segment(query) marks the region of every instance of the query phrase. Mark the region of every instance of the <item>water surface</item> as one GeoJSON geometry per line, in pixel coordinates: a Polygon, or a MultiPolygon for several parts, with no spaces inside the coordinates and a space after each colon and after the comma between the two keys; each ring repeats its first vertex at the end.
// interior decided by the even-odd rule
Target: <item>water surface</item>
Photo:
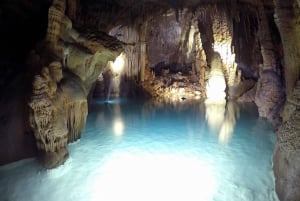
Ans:
{"type": "Polygon", "coordinates": [[[165,104],[154,102],[142,102],[117,99],[107,102],[97,99],[92,105],[81,140],[69,145],[70,157],[64,165],[53,170],[44,170],[35,159],[28,159],[0,167],[0,200],[7,201],[97,201],[119,201],[123,200],[138,201],[252,201],[277,201],[274,191],[274,181],[272,169],[272,155],[274,143],[274,136],[271,125],[258,117],[257,111],[254,105],[240,106],[232,102],[225,105],[206,105],[200,102],[191,102],[185,101],[174,104],[165,104]]]}

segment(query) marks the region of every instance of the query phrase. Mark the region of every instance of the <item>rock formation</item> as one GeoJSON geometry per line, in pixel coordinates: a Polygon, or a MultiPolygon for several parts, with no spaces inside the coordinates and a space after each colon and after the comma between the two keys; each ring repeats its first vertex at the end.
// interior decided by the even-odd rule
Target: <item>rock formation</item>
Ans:
{"type": "Polygon", "coordinates": [[[300,200],[300,191],[299,193],[300,185],[300,123],[300,81],[298,81],[296,86],[293,91],[288,97],[282,114],[284,123],[281,125],[276,134],[276,139],[277,139],[275,148],[273,161],[274,163],[274,171],[276,178],[276,191],[278,195],[279,199],[284,201],[291,200],[293,201],[300,200]]]}
{"type": "Polygon", "coordinates": [[[261,72],[259,82],[258,80],[257,90],[255,98],[255,102],[258,107],[259,115],[268,119],[272,122],[278,118],[279,112],[280,107],[283,105],[284,97],[284,91],[282,90],[282,86],[281,81],[279,77],[274,71],[270,70],[266,70],[266,71],[261,72]]]}
{"type": "Polygon", "coordinates": [[[225,101],[226,95],[225,91],[226,87],[226,83],[224,74],[222,66],[222,62],[221,57],[219,53],[215,53],[212,59],[211,65],[211,69],[209,75],[209,77],[206,88],[206,96],[207,94],[206,102],[210,102],[223,103],[225,104],[226,100],[225,101]]]}
{"type": "Polygon", "coordinates": [[[284,92],[282,89],[283,86],[280,78],[280,74],[276,73],[277,67],[279,65],[276,58],[275,49],[271,36],[268,19],[267,19],[265,11],[261,3],[258,9],[260,14],[260,25],[259,29],[260,37],[259,37],[262,49],[263,64],[261,66],[257,88],[257,92],[255,98],[255,102],[258,107],[259,113],[260,116],[268,119],[273,122],[277,116],[278,117],[279,108],[283,105],[284,97],[284,92]]]}
{"type": "Polygon", "coordinates": [[[33,88],[33,94],[29,103],[29,105],[31,108],[30,125],[34,132],[38,149],[42,151],[42,159],[46,167],[54,167],[60,165],[67,157],[67,153],[66,149],[68,138],[67,120],[62,109],[60,105],[61,103],[58,98],[59,94],[57,91],[57,85],[60,81],[62,77],[57,76],[60,74],[55,74],[53,69],[50,74],[49,68],[56,68],[62,67],[57,63],[53,63],[48,67],[44,67],[40,75],[36,75],[34,79],[33,88]]]}
{"type": "Polygon", "coordinates": [[[295,0],[287,1],[274,0],[275,10],[274,19],[277,25],[281,38],[283,47],[284,57],[284,64],[285,68],[284,70],[286,91],[287,95],[291,93],[299,77],[300,73],[299,62],[300,64],[300,49],[299,44],[300,36],[300,31],[298,27],[297,22],[300,18],[300,8],[295,0]]]}
{"type": "Polygon", "coordinates": [[[41,154],[41,160],[47,168],[51,168],[56,167],[64,162],[68,158],[67,144],[80,138],[82,129],[84,128],[88,111],[87,97],[99,75],[104,68],[109,60],[114,60],[122,50],[122,43],[115,39],[103,33],[98,33],[88,29],[80,33],[72,28],[72,22],[65,14],[66,5],[65,0],[54,0],[49,10],[48,29],[44,46],[48,51],[43,51],[39,46],[32,56],[42,59],[30,59],[36,66],[51,62],[48,66],[42,68],[41,72],[35,76],[33,83],[33,93],[28,104],[31,108],[30,119],[30,125],[34,133],[36,140],[37,146],[41,154]]]}
{"type": "MultiPolygon", "coordinates": [[[[16,118],[21,135],[33,133],[42,159],[47,167],[54,167],[64,162],[67,156],[67,143],[79,139],[85,123],[88,107],[87,97],[91,94],[97,80],[109,61],[113,61],[124,49],[127,57],[124,73],[125,79],[121,80],[121,87],[126,80],[137,88],[126,87],[128,92],[137,95],[141,95],[134,90],[144,88],[151,96],[182,101],[189,98],[212,98],[217,91],[224,97],[241,101],[253,101],[258,105],[259,115],[279,124],[281,120],[278,116],[281,106],[285,105],[281,115],[283,125],[278,127],[274,161],[274,168],[276,179],[276,190],[281,200],[299,200],[299,139],[298,116],[299,111],[300,39],[299,21],[300,17],[300,0],[276,0],[255,1],[249,0],[211,1],[158,1],[154,0],[138,1],[126,0],[122,1],[40,0],[37,6],[26,0],[12,2],[5,0],[0,9],[0,24],[7,28],[0,30],[2,50],[0,57],[7,56],[11,60],[21,55],[25,57],[36,41],[46,37],[30,53],[29,68],[10,69],[6,66],[2,73],[0,85],[5,97],[9,97],[9,90],[20,91],[19,76],[24,80],[33,80],[33,89],[28,104],[30,112],[30,129],[26,129],[20,124],[27,124],[26,110],[22,109],[22,116],[14,112],[11,122],[16,118]],[[39,7],[48,11],[48,18],[44,23],[44,32],[36,28],[44,20],[36,20],[33,26],[28,25],[39,16],[39,7]],[[26,38],[33,40],[24,41],[19,35],[21,31],[26,38]],[[222,60],[214,58],[214,52],[218,52],[222,60]],[[218,86],[210,90],[217,79],[218,86]],[[218,68],[214,67],[217,60],[218,68]],[[35,14],[29,14],[33,10],[35,14]]],[[[232,115],[225,117],[226,107],[208,106],[208,111],[219,111],[221,121],[226,123],[223,130],[230,130],[229,125],[235,121],[232,115]]],[[[9,112],[1,110],[0,118],[2,123],[0,130],[6,138],[10,137],[10,131],[15,132],[10,123],[6,132],[4,127],[10,116],[9,112]]],[[[30,92],[25,91],[21,98],[23,102],[17,102],[17,95],[11,99],[19,105],[25,104],[30,92]]],[[[10,98],[1,98],[2,107],[12,104],[6,102],[10,98]]],[[[10,161],[22,158],[13,156],[10,161]]],[[[119,93],[125,93],[123,87],[119,93]]]]}
{"type": "Polygon", "coordinates": [[[274,14],[275,21],[279,30],[282,42],[284,55],[284,69],[285,81],[286,101],[281,115],[283,120],[283,124],[279,128],[276,133],[276,142],[273,159],[274,165],[274,170],[276,181],[276,191],[278,196],[281,201],[295,201],[300,200],[300,196],[299,192],[300,186],[299,182],[300,180],[300,164],[299,151],[300,143],[299,132],[300,134],[299,125],[300,120],[299,117],[299,76],[300,70],[299,66],[300,60],[299,61],[300,50],[299,48],[300,32],[298,24],[300,17],[300,10],[299,1],[292,0],[290,1],[286,1],[274,0],[275,10],[275,16],[274,14]]]}

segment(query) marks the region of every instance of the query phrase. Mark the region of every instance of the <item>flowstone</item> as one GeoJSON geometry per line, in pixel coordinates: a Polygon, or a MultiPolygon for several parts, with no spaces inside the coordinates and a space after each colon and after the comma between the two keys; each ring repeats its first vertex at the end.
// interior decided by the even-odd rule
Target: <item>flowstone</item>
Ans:
{"type": "Polygon", "coordinates": [[[41,152],[41,159],[45,162],[45,166],[49,168],[57,166],[64,162],[68,155],[68,153],[66,150],[68,135],[68,131],[66,122],[66,118],[63,111],[59,106],[59,97],[60,95],[57,91],[57,85],[60,81],[61,77],[56,76],[58,75],[53,68],[57,67],[58,63],[53,63],[48,66],[42,69],[41,75],[36,75],[34,79],[33,86],[33,93],[29,102],[29,105],[31,109],[30,116],[30,125],[33,130],[36,141],[37,147],[41,152]]]}

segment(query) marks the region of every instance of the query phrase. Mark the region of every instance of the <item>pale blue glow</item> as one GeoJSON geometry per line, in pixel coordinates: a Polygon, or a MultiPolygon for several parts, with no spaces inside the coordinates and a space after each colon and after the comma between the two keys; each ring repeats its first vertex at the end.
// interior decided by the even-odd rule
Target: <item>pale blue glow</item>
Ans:
{"type": "Polygon", "coordinates": [[[154,154],[137,152],[138,154],[126,152],[120,152],[112,155],[109,161],[99,168],[99,173],[97,177],[95,177],[94,182],[91,186],[92,188],[92,200],[95,201],[101,200],[112,201],[125,200],[138,201],[142,200],[146,201],[159,200],[157,201],[170,200],[174,201],[185,200],[193,201],[200,200],[212,200],[214,194],[216,189],[216,179],[213,174],[214,172],[211,166],[203,161],[196,158],[187,157],[176,154],[154,154]]]}
{"type": "Polygon", "coordinates": [[[198,102],[190,104],[185,101],[176,106],[136,102],[115,99],[108,104],[101,100],[95,101],[91,108],[86,127],[83,133],[81,140],[72,144],[68,147],[71,157],[63,166],[53,170],[45,170],[33,159],[25,160],[0,167],[0,200],[15,201],[38,201],[42,200],[55,201],[151,201],[277,201],[274,191],[274,181],[272,169],[272,154],[274,143],[274,137],[271,125],[257,117],[256,109],[250,105],[236,109],[225,109],[223,123],[227,128],[230,121],[230,136],[224,141],[219,138],[224,138],[221,127],[214,132],[206,122],[206,113],[204,105],[198,102]],[[239,112],[239,114],[229,115],[229,111],[239,112]]]}

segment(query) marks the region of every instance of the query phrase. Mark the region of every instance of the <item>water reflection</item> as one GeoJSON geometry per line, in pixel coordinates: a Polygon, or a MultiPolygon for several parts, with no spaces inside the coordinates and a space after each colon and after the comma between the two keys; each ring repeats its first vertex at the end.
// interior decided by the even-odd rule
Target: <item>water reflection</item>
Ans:
{"type": "MultiPolygon", "coordinates": [[[[193,117],[196,122],[204,122],[204,117],[210,132],[218,134],[218,143],[225,145],[229,143],[235,128],[236,122],[240,115],[240,107],[236,102],[230,101],[226,102],[226,101],[217,102],[188,100],[180,103],[173,103],[157,100],[151,100],[143,103],[140,115],[134,116],[126,114],[122,114],[122,106],[121,102],[105,102],[104,107],[106,108],[104,112],[98,112],[97,125],[102,128],[106,124],[111,124],[111,128],[115,136],[122,136],[125,132],[125,128],[127,123],[138,121],[141,119],[158,118],[162,119],[166,115],[171,114],[175,119],[178,114],[185,115],[188,111],[193,117]],[[164,110],[164,114],[160,112],[164,110]]],[[[183,122],[182,126],[189,130],[190,122],[183,122]]]]}
{"type": "Polygon", "coordinates": [[[116,136],[120,136],[123,135],[124,131],[124,124],[122,120],[122,118],[118,117],[117,116],[114,120],[113,125],[113,129],[114,133],[116,136]]]}
{"type": "Polygon", "coordinates": [[[228,101],[227,104],[223,101],[219,102],[221,103],[213,102],[205,102],[206,114],[206,119],[211,132],[214,133],[218,133],[218,139],[220,144],[228,144],[232,136],[236,122],[240,115],[240,109],[238,104],[232,101],[228,101]]]}
{"type": "Polygon", "coordinates": [[[215,133],[219,132],[221,128],[224,121],[226,103],[224,102],[216,103],[218,102],[205,102],[206,116],[205,114],[206,120],[207,122],[211,132],[214,133],[215,133]]]}
{"type": "Polygon", "coordinates": [[[272,164],[270,160],[273,152],[274,136],[270,125],[262,119],[257,119],[257,109],[254,104],[237,106],[234,102],[229,102],[218,109],[212,104],[206,114],[211,120],[213,116],[208,111],[222,111],[223,119],[218,128],[218,137],[209,134],[208,122],[205,121],[205,102],[193,102],[184,101],[180,108],[173,105],[150,102],[126,101],[115,99],[108,103],[104,100],[98,101],[92,104],[84,132],[79,142],[68,146],[71,157],[64,165],[50,172],[42,170],[36,161],[32,160],[25,163],[18,163],[18,166],[0,167],[0,200],[35,201],[45,200],[46,196],[48,201],[96,201],[100,200],[111,201],[129,200],[134,201],[166,201],[170,200],[205,201],[241,200],[246,201],[278,201],[274,192],[274,179],[272,175],[272,164]],[[122,122],[124,126],[119,133],[123,133],[122,137],[115,136],[118,132],[114,132],[114,122],[122,122]],[[219,139],[225,144],[231,140],[229,144],[221,148],[217,144],[219,139]],[[235,129],[239,134],[229,134],[235,129]],[[239,121],[235,124],[240,115],[239,121]]]}
{"type": "Polygon", "coordinates": [[[219,134],[219,142],[223,144],[227,144],[229,142],[234,131],[234,129],[236,122],[236,118],[237,120],[240,116],[240,109],[238,104],[234,102],[230,101],[229,101],[226,106],[226,111],[224,120],[219,134]]]}
{"type": "Polygon", "coordinates": [[[123,135],[125,126],[124,127],[124,123],[122,117],[121,108],[119,103],[116,104],[112,104],[113,109],[112,107],[113,116],[114,120],[113,118],[113,131],[115,135],[115,136],[119,136],[123,135]]]}

